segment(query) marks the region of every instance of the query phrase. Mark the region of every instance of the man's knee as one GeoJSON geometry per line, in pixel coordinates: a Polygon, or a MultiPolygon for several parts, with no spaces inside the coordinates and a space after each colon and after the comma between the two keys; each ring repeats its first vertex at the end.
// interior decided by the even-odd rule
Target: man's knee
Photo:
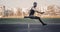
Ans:
{"type": "Polygon", "coordinates": [[[26,18],[30,18],[27,16],[23,17],[26,18]]]}
{"type": "Polygon", "coordinates": [[[36,16],[37,19],[39,19],[41,18],[36,16]]]}

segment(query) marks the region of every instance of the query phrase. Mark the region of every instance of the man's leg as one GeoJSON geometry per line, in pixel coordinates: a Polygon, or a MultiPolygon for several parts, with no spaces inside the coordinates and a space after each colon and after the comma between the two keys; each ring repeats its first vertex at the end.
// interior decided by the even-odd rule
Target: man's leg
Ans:
{"type": "Polygon", "coordinates": [[[39,21],[44,25],[47,25],[39,18],[41,17],[38,17],[39,21]]]}
{"type": "Polygon", "coordinates": [[[34,16],[33,19],[38,19],[43,25],[47,25],[39,18],[41,17],[34,16]]]}
{"type": "Polygon", "coordinates": [[[47,25],[39,18],[41,17],[34,16],[30,16],[28,17],[23,17],[25,18],[36,19],[38,19],[42,24],[43,25],[47,25]]]}

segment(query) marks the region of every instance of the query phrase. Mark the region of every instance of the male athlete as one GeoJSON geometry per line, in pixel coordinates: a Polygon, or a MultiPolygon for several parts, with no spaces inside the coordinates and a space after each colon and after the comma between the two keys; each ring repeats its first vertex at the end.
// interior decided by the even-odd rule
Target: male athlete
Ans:
{"type": "Polygon", "coordinates": [[[35,2],[34,1],[33,6],[30,11],[30,13],[28,17],[23,17],[26,18],[37,19],[43,24],[41,25],[47,25],[39,18],[41,17],[34,16],[35,11],[36,12],[42,14],[45,12],[39,12],[35,10],[37,6],[37,3],[35,2]]]}

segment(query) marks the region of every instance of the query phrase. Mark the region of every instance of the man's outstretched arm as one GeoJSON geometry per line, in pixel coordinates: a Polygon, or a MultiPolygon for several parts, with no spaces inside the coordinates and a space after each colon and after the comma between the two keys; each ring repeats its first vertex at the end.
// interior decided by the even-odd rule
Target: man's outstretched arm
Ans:
{"type": "Polygon", "coordinates": [[[46,12],[42,12],[36,11],[36,12],[42,14],[46,12]]]}

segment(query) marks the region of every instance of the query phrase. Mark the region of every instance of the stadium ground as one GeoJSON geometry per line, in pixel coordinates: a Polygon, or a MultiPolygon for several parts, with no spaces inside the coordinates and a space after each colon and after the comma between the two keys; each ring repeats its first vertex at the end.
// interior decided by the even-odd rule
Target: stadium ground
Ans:
{"type": "Polygon", "coordinates": [[[41,24],[38,20],[34,19],[24,18],[25,19],[15,18],[0,18],[0,32],[60,32],[60,18],[41,18],[44,23],[46,23],[48,24],[44,26],[42,25],[41,24]]]}

